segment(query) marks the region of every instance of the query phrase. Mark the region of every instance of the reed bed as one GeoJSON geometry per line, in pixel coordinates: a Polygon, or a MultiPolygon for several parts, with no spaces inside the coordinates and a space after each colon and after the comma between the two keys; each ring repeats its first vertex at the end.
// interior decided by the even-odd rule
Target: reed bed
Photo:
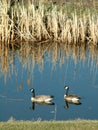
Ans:
{"type": "Polygon", "coordinates": [[[14,45],[16,41],[32,41],[32,43],[36,43],[46,41],[55,41],[63,43],[72,44],[77,44],[86,43],[90,44],[98,45],[98,17],[97,12],[95,8],[93,8],[93,11],[88,8],[84,11],[80,9],[75,9],[72,11],[68,11],[73,9],[65,4],[67,3],[61,4],[54,3],[48,2],[47,4],[42,2],[38,2],[37,4],[33,1],[28,1],[26,5],[25,2],[18,2],[16,1],[12,6],[11,1],[12,0],[0,0],[0,43],[5,43],[8,47],[11,43],[12,47],[14,45]]]}

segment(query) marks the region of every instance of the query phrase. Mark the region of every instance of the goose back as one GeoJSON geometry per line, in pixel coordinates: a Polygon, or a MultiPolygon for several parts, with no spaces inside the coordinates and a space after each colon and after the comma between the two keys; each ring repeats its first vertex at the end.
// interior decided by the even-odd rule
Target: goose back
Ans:
{"type": "Polygon", "coordinates": [[[43,102],[41,103],[46,102],[50,102],[54,97],[55,96],[43,95],[37,95],[39,96],[31,97],[31,101],[34,102],[40,102],[38,103],[43,102]]]}

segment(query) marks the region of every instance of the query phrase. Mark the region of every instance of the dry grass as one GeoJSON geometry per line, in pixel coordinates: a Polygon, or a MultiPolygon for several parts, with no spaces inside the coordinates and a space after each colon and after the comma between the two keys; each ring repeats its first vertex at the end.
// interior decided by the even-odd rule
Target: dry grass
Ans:
{"type": "Polygon", "coordinates": [[[4,122],[0,122],[0,130],[33,130],[31,129],[37,130],[41,129],[42,130],[61,130],[59,129],[64,130],[89,130],[89,129],[93,130],[97,130],[98,128],[98,122],[96,119],[95,121],[89,120],[76,120],[72,121],[16,121],[4,122]]]}
{"type": "Polygon", "coordinates": [[[96,9],[94,5],[93,4],[93,8],[89,9],[89,8],[86,9],[82,8],[86,6],[83,6],[79,9],[77,5],[78,3],[79,2],[75,2],[74,7],[72,1],[69,5],[69,1],[64,4],[59,4],[61,5],[51,3],[48,2],[47,4],[42,2],[35,4],[37,3],[32,2],[29,0],[27,4],[23,3],[25,2],[19,3],[17,2],[13,5],[11,5],[10,1],[4,0],[0,0],[0,39],[1,43],[6,43],[7,47],[11,42],[12,46],[16,41],[31,41],[35,42],[48,40],[49,41],[56,41],[69,44],[78,44],[86,42],[89,44],[90,43],[97,45],[98,43],[98,17],[96,9]],[[77,7],[76,9],[74,8],[77,7]],[[85,11],[82,10],[84,9],[85,11]]]}

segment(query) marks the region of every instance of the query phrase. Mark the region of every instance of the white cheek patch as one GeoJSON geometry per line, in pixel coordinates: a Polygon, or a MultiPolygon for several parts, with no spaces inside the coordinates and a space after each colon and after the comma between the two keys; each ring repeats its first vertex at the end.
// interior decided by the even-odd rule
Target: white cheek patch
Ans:
{"type": "Polygon", "coordinates": [[[32,96],[31,99],[32,103],[34,100],[34,98],[32,96]]]}

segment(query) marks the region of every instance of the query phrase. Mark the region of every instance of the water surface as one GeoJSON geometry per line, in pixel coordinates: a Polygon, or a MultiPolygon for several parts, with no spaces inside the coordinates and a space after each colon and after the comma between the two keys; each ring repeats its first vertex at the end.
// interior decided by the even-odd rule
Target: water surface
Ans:
{"type": "Polygon", "coordinates": [[[0,53],[0,121],[6,121],[11,119],[12,117],[17,120],[57,120],[82,119],[98,119],[98,101],[97,103],[98,95],[98,48],[93,46],[89,47],[81,46],[62,45],[55,43],[43,45],[37,45],[31,46],[27,44],[23,48],[13,51],[6,50],[5,54],[0,53]],[[35,88],[35,95],[43,94],[50,95],[55,95],[53,101],[56,105],[41,105],[35,104],[35,108],[36,109],[32,110],[31,94],[30,90],[32,87],[35,88]],[[68,85],[70,88],[69,92],[70,94],[74,93],[82,97],[81,102],[83,104],[79,105],[70,104],[68,109],[65,108],[66,104],[64,100],[65,89],[64,88],[65,85],[68,85]]]}

